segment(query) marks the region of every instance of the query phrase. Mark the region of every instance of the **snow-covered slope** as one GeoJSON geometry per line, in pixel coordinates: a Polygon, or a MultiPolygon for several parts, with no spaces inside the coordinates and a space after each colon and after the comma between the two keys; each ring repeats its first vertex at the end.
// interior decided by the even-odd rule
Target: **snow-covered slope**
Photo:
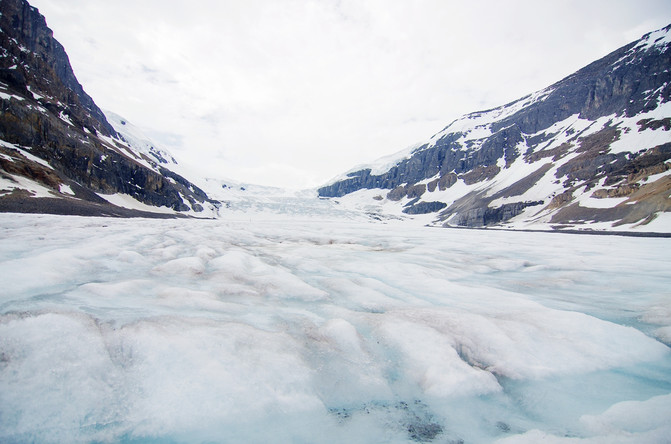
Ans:
{"type": "Polygon", "coordinates": [[[173,157],[167,150],[160,148],[140,129],[123,117],[109,110],[103,110],[108,121],[120,137],[120,139],[132,147],[135,153],[152,158],[155,163],[166,165],[176,165],[177,161],[173,157]]]}
{"type": "MultiPolygon", "coordinates": [[[[123,117],[111,111],[105,110],[105,115],[108,121],[117,133],[114,143],[128,155],[148,168],[165,177],[170,183],[183,187],[186,192],[179,194],[186,207],[180,210],[180,214],[188,215],[201,218],[217,217],[222,204],[217,199],[212,197],[197,184],[202,182],[200,176],[177,162],[171,153],[165,149],[160,147],[147,136],[144,131],[123,117]]],[[[129,196],[119,195],[101,197],[117,205],[157,212],[172,212],[167,208],[150,208],[129,196]]]]}
{"type": "Polygon", "coordinates": [[[416,218],[438,225],[479,226],[502,226],[516,228],[560,229],[565,228],[621,230],[671,231],[671,162],[671,27],[648,34],[547,88],[499,108],[464,115],[419,146],[388,159],[350,171],[318,190],[321,196],[337,198],[345,206],[382,214],[416,218]]]}

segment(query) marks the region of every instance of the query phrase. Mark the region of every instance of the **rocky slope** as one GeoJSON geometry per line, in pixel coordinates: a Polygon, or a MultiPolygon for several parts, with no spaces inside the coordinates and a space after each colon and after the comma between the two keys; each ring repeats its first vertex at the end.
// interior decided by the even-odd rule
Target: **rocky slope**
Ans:
{"type": "Polygon", "coordinates": [[[671,26],[646,35],[543,90],[498,108],[468,114],[453,122],[425,143],[400,155],[396,161],[357,168],[318,190],[319,194],[373,213],[403,215],[424,214],[427,221],[437,225],[534,227],[553,228],[581,227],[610,229],[641,227],[656,219],[655,226],[665,219],[664,227],[671,227],[671,169],[671,35],[671,26]]]}
{"type": "Polygon", "coordinates": [[[208,199],[205,193],[170,168],[172,159],[164,151],[145,149],[115,129],[77,81],[64,48],[56,41],[43,16],[24,0],[1,0],[0,8],[0,211],[127,216],[154,215],[159,207],[162,215],[188,214],[207,215],[216,210],[217,203],[208,199]],[[134,210],[111,204],[121,202],[120,195],[133,204],[134,210]],[[151,213],[145,213],[136,209],[141,207],[151,213]]]}

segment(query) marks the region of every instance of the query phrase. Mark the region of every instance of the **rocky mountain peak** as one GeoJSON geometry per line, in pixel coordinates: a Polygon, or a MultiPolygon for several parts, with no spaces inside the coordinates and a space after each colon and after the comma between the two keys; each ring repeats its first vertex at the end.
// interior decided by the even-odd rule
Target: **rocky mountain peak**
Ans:
{"type": "Polygon", "coordinates": [[[146,151],[143,146],[134,146],[132,137],[125,138],[117,132],[77,80],[63,46],[55,40],[42,15],[25,0],[1,0],[0,8],[0,211],[38,212],[97,215],[154,215],[157,207],[166,207],[158,211],[163,214],[217,212],[217,203],[209,199],[203,191],[169,168],[166,159],[170,155],[159,150],[146,151]],[[146,212],[131,211],[111,204],[129,200],[146,212]]]}
{"type": "Polygon", "coordinates": [[[0,41],[3,51],[3,56],[0,60],[0,80],[19,91],[23,90],[27,95],[40,96],[45,102],[67,114],[71,120],[90,130],[105,136],[112,136],[116,133],[94,101],[83,89],[75,76],[64,48],[53,36],[52,30],[48,28],[44,17],[40,14],[38,9],[21,0],[3,0],[0,21],[0,41]]]}

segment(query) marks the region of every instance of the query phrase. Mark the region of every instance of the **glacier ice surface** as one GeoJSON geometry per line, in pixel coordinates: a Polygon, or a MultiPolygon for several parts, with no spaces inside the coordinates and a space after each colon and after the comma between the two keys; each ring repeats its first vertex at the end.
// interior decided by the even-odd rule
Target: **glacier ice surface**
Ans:
{"type": "Polygon", "coordinates": [[[0,218],[0,442],[361,442],[654,442],[663,443],[671,434],[671,298],[668,269],[671,239],[428,228],[347,220],[284,218],[280,220],[135,220],[4,214],[0,218]]]}

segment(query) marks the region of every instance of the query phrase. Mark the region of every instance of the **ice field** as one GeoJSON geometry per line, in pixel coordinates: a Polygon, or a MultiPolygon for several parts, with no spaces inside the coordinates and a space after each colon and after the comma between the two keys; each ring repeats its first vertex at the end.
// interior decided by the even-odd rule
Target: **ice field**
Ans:
{"type": "Polygon", "coordinates": [[[428,228],[393,222],[309,218],[192,220],[116,219],[0,214],[0,442],[249,443],[460,443],[669,443],[671,432],[671,239],[428,228]]]}

